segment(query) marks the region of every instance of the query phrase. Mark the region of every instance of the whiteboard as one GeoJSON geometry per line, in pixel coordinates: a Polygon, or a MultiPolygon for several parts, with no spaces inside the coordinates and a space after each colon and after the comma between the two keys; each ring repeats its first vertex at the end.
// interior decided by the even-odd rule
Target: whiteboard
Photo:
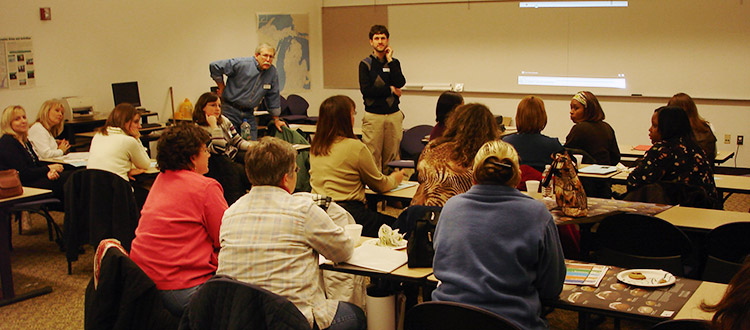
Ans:
{"type": "Polygon", "coordinates": [[[596,94],[622,96],[636,95],[667,97],[679,92],[688,92],[692,97],[750,100],[750,4],[739,0],[630,0],[628,8],[519,8],[518,2],[505,2],[393,5],[388,7],[388,21],[394,55],[400,60],[409,86],[463,83],[465,91],[478,92],[570,94],[580,90],[590,90],[596,94]],[[623,74],[627,82],[627,88],[562,87],[518,85],[518,76],[527,71],[533,75],[612,78],[623,74]]]}

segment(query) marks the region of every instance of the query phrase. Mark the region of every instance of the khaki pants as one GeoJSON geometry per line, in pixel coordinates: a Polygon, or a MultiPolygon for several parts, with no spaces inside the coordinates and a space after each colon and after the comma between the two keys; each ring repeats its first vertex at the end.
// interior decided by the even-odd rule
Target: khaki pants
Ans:
{"type": "Polygon", "coordinates": [[[363,136],[362,141],[368,148],[372,154],[376,165],[380,171],[385,173],[387,163],[399,159],[400,142],[403,136],[403,130],[402,126],[404,117],[403,111],[398,111],[391,114],[384,115],[380,114],[376,114],[365,112],[362,127],[363,136]]]}

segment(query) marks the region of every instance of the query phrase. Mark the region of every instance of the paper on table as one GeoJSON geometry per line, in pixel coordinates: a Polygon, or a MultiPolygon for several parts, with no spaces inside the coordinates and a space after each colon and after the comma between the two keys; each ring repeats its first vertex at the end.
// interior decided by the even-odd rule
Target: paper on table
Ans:
{"type": "MultiPolygon", "coordinates": [[[[387,273],[389,273],[393,271],[406,263],[408,258],[406,252],[403,250],[394,250],[390,248],[377,246],[370,244],[363,244],[354,249],[354,253],[351,259],[350,259],[344,263],[356,266],[375,270],[387,273]]],[[[320,263],[331,262],[320,255],[320,263]]]]}
{"type": "Polygon", "coordinates": [[[65,160],[87,160],[89,157],[89,152],[71,152],[61,157],[65,160]]]}
{"type": "Polygon", "coordinates": [[[580,173],[597,174],[605,174],[612,173],[618,170],[616,166],[602,165],[589,165],[579,170],[580,173]]]}
{"type": "MultiPolygon", "coordinates": [[[[414,186],[418,184],[418,182],[410,181],[402,181],[398,186],[388,191],[388,192],[392,192],[396,191],[410,187],[414,186]]],[[[365,186],[366,189],[368,189],[372,190],[369,186],[365,186]]]]}

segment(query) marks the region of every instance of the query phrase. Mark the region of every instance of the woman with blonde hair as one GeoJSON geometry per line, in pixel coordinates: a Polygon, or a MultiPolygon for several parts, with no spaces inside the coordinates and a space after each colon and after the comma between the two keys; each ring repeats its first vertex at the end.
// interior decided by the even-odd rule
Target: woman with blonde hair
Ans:
{"type": "Polygon", "coordinates": [[[108,117],[104,126],[98,129],[91,142],[89,157],[87,168],[108,171],[118,175],[126,181],[134,176],[145,172],[150,167],[150,159],[140,140],[141,117],[133,105],[126,103],[121,103],[114,108],[108,117]]]}
{"type": "Polygon", "coordinates": [[[527,96],[519,102],[515,118],[518,133],[503,137],[503,141],[510,143],[517,151],[520,157],[520,165],[528,165],[540,172],[544,171],[545,165],[551,164],[553,154],[561,152],[565,150],[557,139],[541,134],[547,123],[547,116],[543,100],[535,96],[527,96]]]}
{"type": "Polygon", "coordinates": [[[40,158],[52,158],[62,156],[69,151],[70,146],[69,142],[64,139],[58,140],[54,139],[62,133],[64,124],[64,108],[60,100],[52,99],[44,102],[41,107],[35,122],[28,131],[28,137],[33,146],[34,150],[40,158]]]}
{"type": "Polygon", "coordinates": [[[699,115],[696,104],[688,94],[684,93],[676,93],[668,102],[667,106],[674,106],[682,108],[686,113],[690,121],[690,124],[694,133],[696,142],[701,148],[712,164],[716,156],[716,142],[717,140],[708,121],[707,121],[699,115]]]}
{"type": "Polygon", "coordinates": [[[544,329],[549,327],[542,315],[542,299],[557,299],[561,291],[566,271],[563,254],[554,220],[544,204],[520,192],[515,188],[521,177],[517,153],[510,144],[498,140],[485,143],[478,151],[474,160],[473,173],[475,184],[467,192],[453,197],[444,204],[434,236],[435,253],[433,266],[434,274],[441,283],[432,294],[433,300],[458,302],[475,306],[505,317],[523,329],[544,329]]]}
{"type": "Polygon", "coordinates": [[[42,165],[28,138],[28,122],[24,108],[18,105],[6,107],[2,114],[1,125],[3,134],[0,140],[0,170],[13,169],[18,171],[22,185],[53,190],[54,196],[62,201],[64,196],[62,187],[67,176],[60,177],[64,167],[60,164],[42,165]]]}
{"type": "Polygon", "coordinates": [[[442,207],[448,198],[466,191],[472,186],[472,163],[477,151],[485,142],[498,139],[499,135],[498,127],[493,115],[485,105],[476,103],[471,103],[459,107],[453,111],[447,121],[447,128],[444,135],[430,142],[423,151],[417,164],[419,186],[412,200],[412,205],[436,206],[442,207]]]}

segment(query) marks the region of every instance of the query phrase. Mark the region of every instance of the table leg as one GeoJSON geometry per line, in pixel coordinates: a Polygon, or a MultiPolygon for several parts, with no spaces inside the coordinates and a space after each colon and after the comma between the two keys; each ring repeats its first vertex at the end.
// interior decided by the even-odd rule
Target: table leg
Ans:
{"type": "Polygon", "coordinates": [[[7,209],[3,208],[0,211],[0,240],[2,240],[0,243],[0,281],[2,284],[2,299],[13,299],[15,296],[13,284],[12,271],[10,259],[10,246],[9,248],[11,234],[10,229],[10,215],[7,209]]]}

